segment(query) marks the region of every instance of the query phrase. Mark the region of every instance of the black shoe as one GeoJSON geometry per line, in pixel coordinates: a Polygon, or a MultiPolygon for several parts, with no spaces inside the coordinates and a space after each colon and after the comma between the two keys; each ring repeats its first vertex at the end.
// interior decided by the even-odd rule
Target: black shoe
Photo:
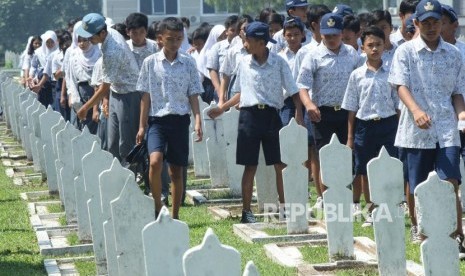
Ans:
{"type": "Polygon", "coordinates": [[[458,234],[460,235],[457,235],[456,240],[458,244],[459,252],[459,258],[460,260],[464,260],[465,258],[465,253],[464,240],[464,236],[462,234],[458,234]]]}
{"type": "Polygon", "coordinates": [[[242,213],[241,223],[256,223],[256,220],[253,214],[250,210],[246,211],[243,210],[242,213]]]}

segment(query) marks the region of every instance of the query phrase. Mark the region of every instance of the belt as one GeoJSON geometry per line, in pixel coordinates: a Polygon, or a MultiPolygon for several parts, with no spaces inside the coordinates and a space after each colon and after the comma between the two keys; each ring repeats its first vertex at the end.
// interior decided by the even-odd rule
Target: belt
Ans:
{"type": "Polygon", "coordinates": [[[335,112],[336,111],[340,111],[341,110],[341,106],[339,105],[335,105],[337,106],[333,106],[335,112]]]}
{"type": "Polygon", "coordinates": [[[258,104],[255,106],[259,109],[264,109],[268,107],[270,107],[264,104],[258,104]]]}
{"type": "Polygon", "coordinates": [[[277,108],[264,104],[256,104],[256,105],[244,107],[240,107],[242,108],[249,109],[254,109],[263,110],[270,109],[277,110],[277,108]]]}
{"type": "Polygon", "coordinates": [[[335,111],[340,111],[341,109],[341,105],[337,105],[333,106],[320,106],[320,110],[322,108],[326,108],[326,110],[331,110],[331,109],[335,111]]]}
{"type": "Polygon", "coordinates": [[[376,117],[369,120],[375,121],[379,121],[383,118],[379,117],[376,117]]]}

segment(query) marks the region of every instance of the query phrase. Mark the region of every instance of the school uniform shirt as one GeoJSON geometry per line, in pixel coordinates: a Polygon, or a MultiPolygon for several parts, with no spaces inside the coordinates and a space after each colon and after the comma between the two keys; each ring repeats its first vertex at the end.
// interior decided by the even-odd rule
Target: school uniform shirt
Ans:
{"type": "Polygon", "coordinates": [[[279,109],[283,107],[285,98],[299,92],[292,75],[291,71],[285,60],[274,53],[270,52],[265,63],[261,65],[250,55],[245,56],[240,62],[237,69],[237,77],[232,89],[232,94],[241,93],[239,107],[248,107],[260,104],[264,104],[279,109]],[[283,87],[286,92],[283,92],[283,87]]]}
{"type": "Polygon", "coordinates": [[[220,68],[220,66],[223,62],[228,51],[231,47],[231,46],[230,42],[226,39],[225,39],[213,45],[212,47],[209,51],[207,57],[207,61],[206,65],[207,69],[214,70],[219,72],[220,68]]]}
{"type": "Polygon", "coordinates": [[[457,48],[441,39],[436,50],[432,52],[421,38],[421,36],[399,46],[394,56],[388,81],[394,86],[403,85],[409,88],[410,93],[419,107],[431,117],[431,128],[424,130],[417,127],[412,115],[405,105],[401,105],[401,114],[395,142],[396,146],[407,148],[432,149],[436,148],[436,142],[442,147],[460,146],[459,132],[457,128],[457,120],[451,99],[451,95],[465,93],[462,57],[457,48]]]}
{"type": "Polygon", "coordinates": [[[103,60],[101,56],[96,62],[93,69],[90,84],[92,86],[98,86],[102,84],[102,62],[103,60]]]}
{"type": "Polygon", "coordinates": [[[293,76],[297,79],[298,74],[300,70],[302,63],[303,60],[307,54],[308,53],[314,50],[319,44],[316,40],[313,39],[309,44],[304,45],[300,48],[296,54],[293,67],[291,67],[291,69],[293,76]]]}
{"type": "Polygon", "coordinates": [[[347,87],[342,104],[342,108],[351,111],[356,112],[356,118],[363,120],[369,120],[377,118],[386,118],[396,114],[396,109],[399,100],[397,94],[397,92],[387,81],[390,69],[387,65],[383,64],[376,72],[369,70],[366,63],[351,73],[347,87]]]}
{"type": "Polygon", "coordinates": [[[407,42],[406,41],[401,32],[400,27],[396,30],[396,32],[390,34],[390,39],[392,43],[398,46],[399,46],[405,42],[407,42]]]}
{"type": "Polygon", "coordinates": [[[190,113],[191,109],[189,101],[189,96],[202,93],[203,89],[198,77],[198,72],[194,59],[188,55],[178,51],[177,56],[173,62],[168,61],[165,56],[162,50],[145,59],[143,63],[137,83],[137,91],[150,93],[151,104],[149,112],[149,116],[153,116],[160,117],[171,114],[184,115],[190,113]]]}
{"type": "Polygon", "coordinates": [[[457,40],[456,39],[456,43],[453,45],[458,49],[462,56],[465,63],[465,43],[461,41],[457,40]]]}
{"type": "MultiPolygon", "coordinates": [[[[397,47],[394,43],[391,42],[392,46],[393,46],[391,49],[383,51],[382,57],[383,65],[387,67],[389,69],[391,66],[393,57],[397,47]]],[[[361,66],[366,63],[367,58],[365,53],[362,53],[360,62],[361,66]]]]}
{"type": "Polygon", "coordinates": [[[57,71],[62,69],[64,57],[63,51],[58,51],[54,56],[51,65],[51,71],[52,75],[56,73],[57,71]]]}
{"type": "Polygon", "coordinates": [[[62,51],[53,51],[55,52],[51,53],[49,58],[48,58],[44,68],[43,73],[48,75],[51,81],[56,81],[56,80],[53,74],[54,72],[52,68],[54,66],[52,65],[55,58],[62,51]]]}
{"type": "MultiPolygon", "coordinates": [[[[273,34],[273,39],[277,42],[274,44],[269,42],[267,45],[271,52],[278,53],[282,50],[288,46],[287,41],[285,40],[283,32],[284,31],[283,29],[273,34]]],[[[302,44],[302,45],[306,45],[310,43],[313,39],[313,35],[311,31],[307,29],[305,29],[305,34],[306,40],[302,44]]]]}
{"type": "Polygon", "coordinates": [[[159,50],[157,45],[156,42],[150,39],[146,39],[146,43],[145,45],[141,47],[137,47],[133,45],[132,41],[131,39],[126,41],[129,47],[132,52],[133,53],[138,65],[139,70],[140,69],[142,65],[144,59],[150,55],[153,54],[159,50]]]}
{"type": "MultiPolygon", "coordinates": [[[[296,55],[289,47],[286,47],[285,49],[281,51],[278,55],[284,59],[287,63],[290,69],[294,68],[296,55]]],[[[295,81],[298,75],[292,74],[294,79],[295,81]]],[[[291,69],[291,73],[293,73],[292,71],[291,69]]]]}
{"type": "Polygon", "coordinates": [[[111,84],[110,89],[114,92],[120,94],[125,94],[136,91],[136,85],[139,75],[139,70],[137,62],[133,54],[123,36],[115,30],[111,28],[107,28],[108,33],[104,41],[101,46],[101,50],[103,54],[103,82],[111,84]]]}
{"type": "Polygon", "coordinates": [[[358,67],[360,58],[353,47],[341,43],[340,49],[338,55],[330,50],[322,43],[313,51],[308,53],[304,59],[297,78],[297,84],[300,89],[308,89],[309,95],[313,102],[318,106],[340,106],[342,103],[347,84],[351,73],[354,69],[358,67]]]}
{"type": "Polygon", "coordinates": [[[219,72],[223,75],[231,76],[236,74],[235,73],[237,66],[244,56],[247,56],[248,54],[246,50],[243,46],[243,44],[237,44],[237,45],[229,49],[227,52],[223,62],[220,67],[220,71],[219,72]]]}

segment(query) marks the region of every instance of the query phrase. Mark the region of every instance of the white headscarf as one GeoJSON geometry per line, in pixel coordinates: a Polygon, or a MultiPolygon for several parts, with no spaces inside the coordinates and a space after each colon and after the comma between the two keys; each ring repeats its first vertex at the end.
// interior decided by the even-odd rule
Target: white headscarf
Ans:
{"type": "MultiPolygon", "coordinates": [[[[72,49],[74,49],[78,47],[78,36],[76,31],[73,31],[72,36],[72,43],[70,47],[72,49]]],[[[77,30],[82,24],[82,21],[77,21],[79,22],[76,22],[73,28],[73,30],[77,30]]]]}
{"type": "MultiPolygon", "coordinates": [[[[84,50],[81,50],[78,46],[78,41],[79,35],[75,32],[73,32],[72,43],[72,45],[75,49],[77,59],[80,65],[87,68],[92,67],[96,64],[95,63],[101,55],[101,52],[98,46],[99,45],[90,44],[88,49],[84,50]]],[[[80,21],[75,24],[74,29],[78,28],[82,23],[82,21],[80,21]]]]}
{"type": "Polygon", "coordinates": [[[45,32],[45,33],[41,35],[42,43],[41,47],[35,50],[35,54],[36,54],[41,64],[41,66],[45,66],[46,62],[49,57],[51,53],[58,49],[58,42],[57,37],[54,31],[49,30],[45,32]],[[46,42],[51,38],[54,42],[54,47],[50,49],[47,47],[47,43],[46,42]]]}
{"type": "Polygon", "coordinates": [[[224,33],[225,29],[226,28],[222,25],[215,25],[211,30],[208,37],[206,42],[199,55],[197,64],[197,68],[199,72],[203,75],[208,78],[210,78],[209,72],[207,68],[206,69],[207,60],[207,56],[208,52],[214,44],[218,42],[218,38],[224,33]]]}

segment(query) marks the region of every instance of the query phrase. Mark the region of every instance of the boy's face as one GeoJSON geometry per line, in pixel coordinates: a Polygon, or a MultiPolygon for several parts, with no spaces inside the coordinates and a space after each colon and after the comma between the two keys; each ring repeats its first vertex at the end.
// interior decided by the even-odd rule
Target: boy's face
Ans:
{"type": "Polygon", "coordinates": [[[300,48],[304,35],[302,31],[298,28],[297,27],[294,27],[290,28],[286,28],[284,32],[284,37],[286,41],[291,49],[298,48],[300,48]]]}
{"type": "Polygon", "coordinates": [[[307,6],[302,6],[304,7],[295,7],[288,10],[289,14],[294,17],[299,17],[304,23],[307,22],[307,6]]]}
{"type": "Polygon", "coordinates": [[[381,29],[384,32],[385,36],[385,40],[386,42],[389,41],[391,32],[392,32],[392,27],[386,20],[382,20],[375,24],[375,25],[381,29]]]}
{"type": "Polygon", "coordinates": [[[442,23],[441,36],[442,36],[444,40],[449,41],[453,40],[455,38],[455,34],[458,26],[458,22],[456,21],[452,23],[450,19],[447,15],[442,15],[442,23]]]}
{"type": "Polygon", "coordinates": [[[354,48],[358,48],[357,40],[359,37],[359,33],[355,33],[354,31],[347,29],[343,29],[342,32],[342,40],[344,44],[350,45],[354,47],[354,48]]]}
{"type": "Polygon", "coordinates": [[[271,23],[270,26],[270,36],[273,37],[275,33],[276,33],[282,29],[282,25],[281,25],[277,23],[271,23]]]}
{"type": "Polygon", "coordinates": [[[332,51],[338,50],[341,45],[342,41],[342,34],[323,35],[322,33],[322,41],[327,48],[332,51]]]}
{"type": "Polygon", "coordinates": [[[382,54],[384,50],[384,41],[380,37],[372,35],[365,36],[365,40],[361,47],[362,47],[362,50],[366,53],[367,57],[368,60],[372,60],[374,61],[381,60],[382,54]]]}
{"type": "Polygon", "coordinates": [[[419,29],[421,37],[427,42],[436,42],[439,38],[441,34],[442,26],[442,20],[439,20],[432,17],[430,17],[420,22],[416,20],[415,19],[415,24],[419,29]]]}
{"type": "Polygon", "coordinates": [[[181,31],[166,30],[165,31],[160,34],[159,33],[159,38],[164,48],[165,49],[169,51],[174,52],[178,51],[181,46],[182,43],[184,38],[184,33],[181,29],[181,31]]]}
{"type": "Polygon", "coordinates": [[[255,54],[261,51],[263,47],[266,47],[264,40],[252,37],[246,37],[245,40],[244,47],[250,55],[251,54],[255,54]]]}
{"type": "Polygon", "coordinates": [[[130,38],[132,41],[133,45],[137,46],[141,46],[145,44],[145,40],[146,38],[147,32],[146,28],[142,27],[138,27],[140,28],[127,29],[127,34],[130,38]]]}
{"type": "Polygon", "coordinates": [[[226,29],[225,33],[228,40],[229,41],[230,41],[237,35],[236,33],[236,29],[234,27],[230,27],[226,29]]]}

